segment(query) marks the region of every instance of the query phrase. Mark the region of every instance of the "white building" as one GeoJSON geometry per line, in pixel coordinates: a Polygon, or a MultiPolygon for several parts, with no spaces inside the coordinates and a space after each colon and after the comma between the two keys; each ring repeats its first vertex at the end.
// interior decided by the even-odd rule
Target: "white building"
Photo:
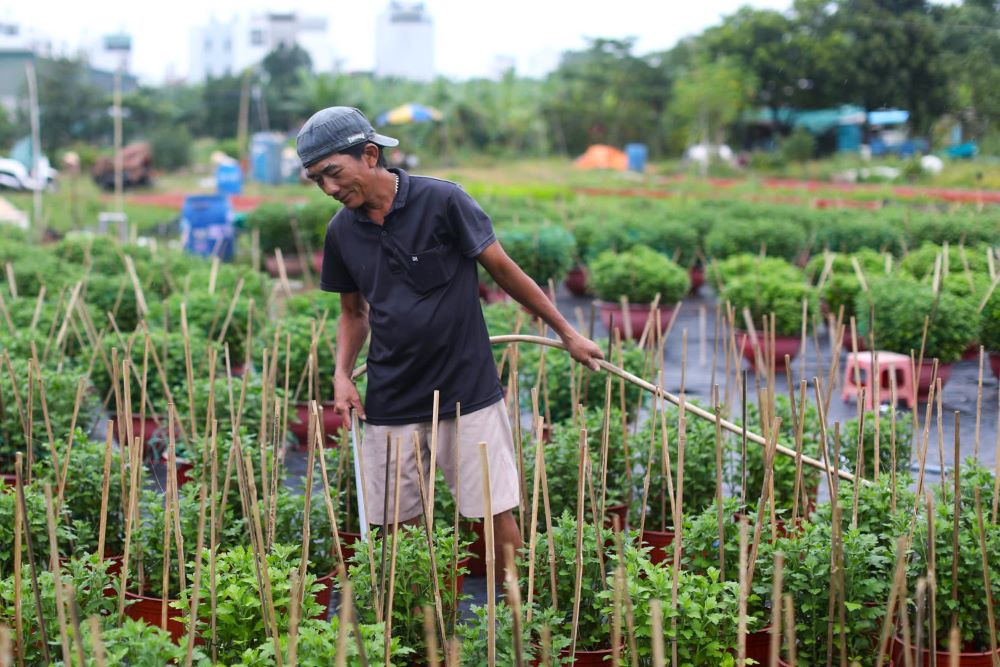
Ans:
{"type": "Polygon", "coordinates": [[[395,77],[418,81],[428,81],[434,78],[434,32],[433,21],[423,2],[405,2],[393,0],[379,17],[375,39],[376,50],[375,57],[375,75],[379,77],[395,77]]]}
{"type": "Polygon", "coordinates": [[[226,23],[212,19],[210,23],[195,29],[191,32],[189,82],[200,82],[207,78],[238,73],[250,66],[261,62],[268,53],[282,45],[286,47],[297,44],[310,54],[314,72],[335,71],[338,62],[328,32],[328,23],[326,17],[310,17],[292,13],[268,13],[244,18],[235,18],[226,23]]]}

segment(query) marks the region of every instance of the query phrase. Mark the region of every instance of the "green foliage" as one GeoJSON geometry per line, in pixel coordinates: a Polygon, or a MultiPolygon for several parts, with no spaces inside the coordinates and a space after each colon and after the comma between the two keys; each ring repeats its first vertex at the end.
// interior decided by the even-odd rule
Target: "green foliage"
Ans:
{"type": "Polygon", "coordinates": [[[764,247],[766,255],[793,261],[806,246],[806,234],[801,225],[793,221],[785,219],[750,219],[748,220],[722,220],[715,225],[705,238],[706,252],[710,258],[723,259],[743,253],[757,253],[764,247]]]}
{"type": "MultiPolygon", "coordinates": [[[[596,504],[601,502],[600,486],[602,478],[606,479],[605,508],[631,503],[632,471],[626,458],[621,413],[616,407],[608,414],[608,471],[606,477],[602,475],[601,456],[602,429],[604,425],[604,410],[597,407],[583,411],[583,421],[573,418],[554,424],[551,433],[551,441],[544,446],[545,466],[549,495],[549,505],[554,516],[567,511],[575,517],[578,495],[581,426],[587,428],[587,443],[590,456],[590,473],[585,475],[584,498],[585,517],[592,517],[588,486],[592,485],[596,504]]],[[[530,489],[534,478],[535,462],[536,434],[525,432],[523,448],[525,480],[530,489]]],[[[544,517],[539,511],[539,525],[544,527],[544,517]]]]}
{"type": "Polygon", "coordinates": [[[745,308],[749,309],[758,333],[764,332],[764,318],[774,315],[774,334],[778,336],[799,336],[803,325],[803,300],[808,301],[808,313],[818,313],[818,305],[815,291],[801,280],[789,281],[786,277],[761,274],[750,274],[730,281],[723,289],[721,298],[732,306],[738,315],[745,308]]]}
{"type": "MultiPolygon", "coordinates": [[[[252,548],[240,545],[219,553],[215,563],[216,577],[214,589],[217,595],[216,618],[216,634],[219,660],[224,664],[236,663],[244,652],[266,643],[268,632],[265,627],[264,594],[258,585],[256,557],[252,548]]],[[[299,565],[298,547],[275,543],[265,557],[270,588],[269,606],[273,602],[274,616],[271,620],[279,633],[287,632],[290,624],[293,577],[297,578],[299,565]]],[[[206,575],[201,580],[195,626],[196,632],[204,639],[210,638],[210,628],[212,584],[206,575]]],[[[322,612],[314,597],[318,589],[313,575],[307,573],[301,585],[304,592],[298,618],[302,619],[314,617],[322,612]]],[[[179,611],[186,625],[190,626],[192,620],[190,615],[192,590],[187,587],[172,606],[179,611]]],[[[203,572],[209,572],[209,552],[206,548],[201,555],[203,572]]]]}
{"type": "Polygon", "coordinates": [[[925,317],[929,317],[924,360],[937,358],[942,363],[954,362],[979,333],[980,318],[975,306],[965,300],[961,300],[945,292],[935,296],[931,287],[900,278],[872,280],[869,292],[859,294],[856,304],[858,336],[867,336],[870,329],[869,308],[874,306],[876,343],[879,348],[903,354],[920,351],[925,317]]]}
{"type": "MultiPolygon", "coordinates": [[[[427,655],[427,650],[423,628],[422,611],[425,605],[433,608],[435,604],[434,585],[426,534],[423,526],[400,526],[395,545],[397,564],[395,586],[392,613],[393,637],[399,637],[402,645],[414,649],[416,655],[427,655]]],[[[438,584],[444,617],[449,618],[457,604],[469,597],[465,594],[452,595],[453,578],[469,573],[466,568],[460,567],[456,570],[450,557],[446,560],[443,555],[453,553],[455,535],[449,526],[437,526],[433,535],[438,584]]],[[[366,623],[375,623],[374,587],[379,584],[371,580],[367,552],[358,549],[351,557],[349,571],[360,621],[366,623]]],[[[382,537],[369,536],[369,544],[376,554],[381,550],[382,537]]],[[[459,541],[459,560],[468,557],[467,542],[459,541]]]]}
{"type": "Polygon", "coordinates": [[[316,290],[313,290],[288,297],[282,302],[284,306],[284,313],[289,316],[306,316],[314,318],[318,321],[325,317],[331,324],[340,318],[340,295],[333,293],[316,290]]]}
{"type": "MultiPolygon", "coordinates": [[[[12,472],[16,454],[23,452],[27,463],[27,431],[30,426],[33,455],[35,461],[49,457],[50,448],[49,429],[53,440],[64,440],[68,434],[72,423],[77,394],[81,381],[87,389],[85,372],[70,363],[60,370],[46,366],[40,366],[40,374],[31,371],[30,376],[34,382],[29,416],[29,362],[24,356],[10,360],[16,386],[5,364],[0,370],[0,394],[3,398],[3,410],[0,414],[0,470],[12,472]],[[44,389],[45,410],[41,403],[38,381],[39,376],[44,389]]],[[[92,399],[85,391],[82,395],[78,423],[82,423],[91,406],[92,399]]]]}
{"type": "Polygon", "coordinates": [[[774,257],[761,257],[757,255],[743,253],[730,256],[723,260],[712,260],[707,270],[708,278],[716,288],[720,289],[734,279],[750,275],[765,275],[781,279],[787,282],[798,282],[802,280],[802,272],[796,267],[784,260],[774,257]]]}
{"type": "MultiPolygon", "coordinates": [[[[909,470],[912,451],[913,421],[910,414],[896,412],[895,461],[897,473],[909,470]]],[[[879,465],[881,474],[889,474],[893,461],[891,430],[892,408],[887,406],[879,416],[879,465]]],[[[840,451],[843,462],[847,469],[854,470],[856,466],[859,421],[857,417],[844,422],[841,431],[842,446],[840,451]]],[[[873,477],[875,449],[875,421],[873,412],[864,412],[864,436],[863,440],[864,456],[864,477],[873,477]]]]}
{"type": "MultiPolygon", "coordinates": [[[[309,520],[310,532],[308,571],[318,578],[324,577],[334,572],[341,558],[334,547],[333,533],[326,507],[323,493],[314,486],[314,492],[310,504],[309,520]]],[[[305,522],[305,495],[301,493],[294,493],[282,484],[276,497],[275,541],[287,544],[301,544],[305,522]]],[[[314,485],[322,485],[322,478],[318,470],[315,472],[314,485]]],[[[335,504],[335,511],[343,511],[335,504]]],[[[328,465],[328,475],[336,471],[330,471],[328,465]]],[[[333,488],[330,495],[335,495],[333,488]]]]}
{"type": "MultiPolygon", "coordinates": [[[[632,445],[635,486],[631,524],[637,526],[643,511],[647,512],[646,527],[657,530],[661,528],[661,517],[665,512],[666,526],[672,526],[666,477],[664,473],[665,465],[662,454],[663,444],[659,421],[651,419],[642,428],[632,445]],[[644,480],[650,459],[648,499],[646,508],[641,507],[644,480]]],[[[716,431],[714,422],[705,420],[688,413],[685,418],[685,441],[683,506],[688,513],[698,513],[715,501],[717,487],[716,468],[716,431]]],[[[671,475],[676,479],[678,464],[679,428],[679,410],[670,405],[664,412],[667,429],[666,445],[669,452],[671,475]]],[[[733,440],[723,430],[720,446],[723,467],[727,466],[733,440]]]]}
{"type": "Polygon", "coordinates": [[[266,255],[274,254],[275,250],[280,248],[284,255],[294,254],[298,252],[290,220],[292,215],[287,205],[279,203],[263,203],[249,214],[246,219],[247,230],[258,230],[259,234],[261,251],[266,255]]]}
{"type": "MultiPolygon", "coordinates": [[[[27,522],[30,532],[36,566],[43,567],[48,560],[50,554],[46,515],[46,501],[42,487],[35,482],[25,486],[24,491],[27,522]]],[[[17,493],[5,491],[0,493],[0,576],[7,576],[13,571],[14,557],[15,518],[17,511],[17,493]]],[[[71,528],[60,522],[57,528],[57,543],[62,544],[71,542],[74,537],[71,528]]],[[[23,542],[22,562],[26,568],[28,561],[27,543],[23,542]]]]}
{"type": "MultiPolygon", "coordinates": [[[[143,594],[162,598],[162,574],[164,555],[164,521],[167,516],[161,496],[151,491],[144,491],[140,503],[141,523],[133,537],[130,569],[141,563],[145,578],[143,594]]],[[[189,570],[197,547],[197,534],[200,506],[199,494],[194,483],[179,489],[179,517],[182,541],[185,551],[185,568],[189,570]]],[[[228,508],[221,518],[221,529],[217,536],[217,548],[223,550],[244,543],[247,537],[244,519],[228,508]]],[[[169,547],[170,553],[168,565],[168,598],[176,598],[180,592],[180,573],[181,563],[177,553],[176,536],[172,535],[169,547]]],[[[206,509],[206,522],[203,543],[207,546],[210,526],[206,509]]],[[[172,507],[170,517],[173,532],[174,520],[172,507]]],[[[188,572],[186,579],[190,582],[192,572],[188,572]]],[[[230,493],[238,493],[237,489],[230,488],[230,493]]],[[[133,583],[131,590],[136,588],[133,583]]]]}
{"type": "Polygon", "coordinates": [[[549,279],[559,283],[573,265],[575,244],[572,234],[563,227],[549,224],[543,225],[522,225],[504,226],[497,228],[497,236],[507,254],[540,286],[547,287],[549,279]]]}
{"type": "MultiPolygon", "coordinates": [[[[489,629],[487,607],[474,605],[470,610],[474,618],[458,627],[458,633],[461,643],[461,665],[479,665],[488,664],[488,645],[489,629]]],[[[534,660],[541,659],[541,628],[546,625],[551,629],[560,622],[561,615],[553,609],[534,608],[530,625],[526,620],[526,609],[522,603],[521,634],[522,660],[525,665],[534,664],[534,660]]],[[[495,630],[496,665],[517,665],[514,640],[513,610],[509,604],[498,604],[495,609],[495,630]]],[[[550,657],[553,665],[568,665],[572,663],[572,657],[560,655],[562,651],[568,651],[571,644],[570,635],[556,634],[551,639],[550,657]]]]}
{"type": "MultiPolygon", "coordinates": [[[[781,510],[792,509],[796,471],[794,458],[775,453],[773,482],[776,505],[781,510]]],[[[765,455],[763,446],[747,441],[747,480],[746,497],[748,504],[755,507],[763,488],[765,455]]],[[[803,420],[802,450],[804,455],[819,458],[822,439],[820,418],[815,404],[807,400],[803,420]]],[[[780,394],[775,396],[772,418],[776,416],[782,420],[778,443],[795,450],[796,435],[795,426],[798,421],[798,413],[792,414],[790,401],[787,396],[780,394]]],[[[803,465],[800,493],[800,516],[806,516],[807,510],[802,501],[803,494],[814,501],[819,479],[819,471],[803,465]]],[[[756,433],[769,433],[770,425],[765,429],[760,420],[758,406],[749,403],[748,408],[749,431],[756,433]]],[[[732,486],[739,487],[742,480],[742,466],[736,466],[732,471],[732,486]]],[[[827,432],[828,450],[833,451],[832,433],[827,432]]],[[[796,399],[798,411],[803,409],[796,399]]]]}
{"type": "Polygon", "coordinates": [[[794,130],[791,134],[782,141],[780,146],[783,157],[788,161],[798,163],[803,163],[811,159],[815,153],[816,145],[815,139],[811,133],[804,128],[800,127],[794,130]]]}
{"type": "Polygon", "coordinates": [[[864,248],[882,252],[898,252],[902,239],[901,229],[884,218],[873,215],[861,217],[853,214],[849,216],[842,216],[818,227],[816,231],[815,245],[828,250],[841,253],[854,253],[864,248]]]}
{"type": "MultiPolygon", "coordinates": [[[[553,628],[553,635],[571,636],[572,611],[574,602],[577,556],[582,564],[582,583],[580,591],[577,650],[594,650],[608,647],[610,642],[610,617],[601,597],[603,583],[614,566],[615,550],[612,532],[609,528],[596,529],[591,522],[580,527],[582,534],[580,551],[577,555],[577,521],[568,511],[553,520],[552,533],[539,533],[534,558],[534,590],[540,608],[558,609],[561,619],[553,628]],[[548,555],[549,547],[555,552],[555,600],[553,600],[548,555]],[[605,545],[600,550],[598,544],[605,545]]],[[[627,537],[624,540],[624,566],[628,568],[644,557],[632,544],[636,541],[627,537]]],[[[518,561],[521,590],[527,589],[528,550],[522,549],[518,561]]]]}
{"type": "Polygon", "coordinates": [[[98,317],[93,323],[100,328],[106,326],[109,321],[107,313],[112,314],[119,329],[126,334],[134,330],[140,319],[139,308],[135,290],[129,277],[122,273],[115,275],[92,274],[87,280],[83,294],[84,302],[95,311],[98,317]]]}
{"type": "MultiPolygon", "coordinates": [[[[101,637],[106,655],[104,663],[98,663],[91,650],[93,640],[87,624],[81,624],[81,632],[86,658],[85,667],[96,667],[100,664],[110,664],[129,665],[133,667],[158,667],[169,664],[183,664],[187,653],[186,643],[178,644],[174,642],[169,632],[157,626],[150,625],[146,622],[125,617],[119,627],[112,626],[101,629],[101,637]]],[[[193,664],[202,667],[207,667],[212,664],[200,646],[193,649],[193,664]]],[[[52,664],[63,667],[65,663],[57,661],[52,664]]],[[[70,663],[79,667],[77,662],[70,663]]]]}
{"type": "MultiPolygon", "coordinates": [[[[336,663],[338,638],[340,630],[340,619],[334,616],[331,620],[303,619],[299,625],[297,632],[297,664],[301,667],[328,667],[336,663]]],[[[360,667],[364,664],[400,667],[408,663],[413,654],[412,649],[402,646],[398,637],[392,636],[389,662],[385,662],[384,649],[385,626],[381,624],[362,624],[358,626],[363,644],[367,663],[362,663],[358,643],[358,638],[353,629],[349,630],[346,645],[347,656],[345,664],[349,667],[360,667]]],[[[244,652],[237,664],[243,667],[276,667],[274,642],[265,640],[257,646],[244,652]]],[[[281,655],[287,657],[289,650],[289,634],[282,634],[278,642],[281,655]]]]}
{"type": "MultiPolygon", "coordinates": [[[[901,260],[899,265],[901,270],[918,279],[928,278],[933,275],[935,264],[939,256],[943,254],[944,247],[930,242],[925,242],[918,248],[910,252],[901,260]]],[[[971,271],[978,273],[988,273],[988,265],[986,254],[990,250],[989,246],[981,245],[964,248],[956,244],[949,246],[947,257],[947,265],[950,272],[962,273],[966,262],[971,271]]],[[[947,272],[942,270],[942,275],[947,272]]]]}
{"type": "MultiPolygon", "coordinates": [[[[74,434],[68,464],[60,522],[70,526],[73,540],[71,545],[60,545],[63,553],[96,553],[99,537],[105,444],[88,438],[78,427],[74,434]]],[[[110,458],[105,548],[108,555],[119,555],[123,553],[125,524],[122,500],[122,485],[118,482],[122,464],[119,451],[112,447],[110,458]]],[[[57,488],[56,477],[51,460],[45,459],[35,464],[35,473],[38,483],[50,483],[55,494],[57,488]]],[[[57,444],[60,468],[65,454],[65,439],[57,444]]]]}
{"type": "MultiPolygon", "coordinates": [[[[737,663],[734,655],[737,641],[739,586],[737,582],[720,580],[719,571],[711,567],[705,574],[697,574],[682,570],[678,572],[677,609],[667,602],[672,599],[674,570],[671,565],[657,566],[644,559],[638,559],[629,563],[626,573],[628,590],[634,619],[637,656],[641,664],[648,664],[652,654],[653,629],[650,602],[658,599],[662,604],[664,641],[670,647],[676,641],[678,665],[688,666],[705,665],[733,666],[737,663]]],[[[601,594],[605,605],[605,612],[610,616],[612,608],[613,576],[608,580],[608,589],[601,594]]],[[[626,609],[624,603],[618,613],[625,619],[626,609]]],[[[749,627],[753,627],[753,618],[747,617],[749,627]]]]}
{"type": "MultiPolygon", "coordinates": [[[[322,322],[308,315],[288,315],[272,322],[264,331],[258,344],[257,358],[261,358],[262,350],[267,349],[269,361],[273,354],[277,334],[277,352],[275,364],[277,386],[284,388],[287,383],[290,400],[294,402],[307,400],[309,381],[307,373],[314,329],[317,335],[316,352],[317,360],[314,379],[318,377],[317,392],[322,401],[333,400],[333,381],[336,360],[333,354],[331,342],[335,339],[337,322],[329,318],[322,322]]],[[[359,357],[358,363],[364,363],[364,352],[359,357]]]]}
{"type": "Polygon", "coordinates": [[[994,290],[987,301],[981,313],[980,327],[978,337],[979,342],[990,352],[1000,352],[1000,290],[994,290]]]}
{"type": "MultiPolygon", "coordinates": [[[[215,340],[221,345],[228,345],[231,364],[243,363],[246,351],[247,324],[249,312],[249,299],[243,294],[233,303],[233,293],[225,289],[209,292],[207,288],[195,288],[186,293],[174,293],[167,299],[164,317],[168,319],[167,325],[172,329],[181,330],[181,308],[183,304],[186,314],[188,330],[196,332],[207,340],[215,340]]],[[[220,354],[217,373],[225,374],[225,358],[220,354]]],[[[207,363],[207,359],[193,359],[196,366],[202,366],[207,363]]]]}
{"type": "MultiPolygon", "coordinates": [[[[25,664],[34,665],[43,664],[39,615],[44,620],[49,655],[53,657],[61,655],[59,625],[56,598],[56,577],[52,571],[39,569],[37,577],[41,603],[41,615],[34,594],[30,567],[25,563],[20,583],[20,614],[24,635],[25,664]]],[[[106,594],[113,584],[113,578],[108,572],[110,561],[100,560],[93,556],[81,559],[73,559],[60,564],[61,581],[64,586],[72,586],[76,594],[77,611],[81,620],[96,615],[107,628],[111,624],[106,620],[117,607],[117,599],[106,594]]],[[[0,624],[10,628],[15,628],[15,582],[12,575],[0,580],[0,624]]],[[[45,563],[36,561],[40,569],[45,563]]],[[[0,494],[1,498],[12,494],[0,494]]]]}
{"type": "Polygon", "coordinates": [[[341,206],[336,200],[328,197],[310,201],[299,208],[296,214],[299,231],[307,248],[316,251],[323,251],[327,228],[333,217],[340,210],[341,206]]]}
{"type": "Polygon", "coordinates": [[[168,125],[156,129],[149,137],[152,150],[153,162],[158,169],[166,171],[173,171],[189,166],[192,157],[193,139],[189,130],[183,125],[168,125]]]}
{"type": "MultiPolygon", "coordinates": [[[[521,345],[520,349],[519,368],[523,410],[531,410],[530,392],[538,383],[541,354],[544,348],[545,386],[539,388],[539,412],[553,422],[563,421],[572,416],[574,400],[585,406],[603,405],[605,381],[603,377],[581,366],[564,351],[533,345],[521,345]],[[575,396],[570,387],[576,387],[575,396]]],[[[648,373],[645,356],[635,343],[629,341],[622,344],[622,359],[618,358],[617,353],[613,354],[614,363],[631,373],[641,377],[648,373]]],[[[626,408],[631,418],[635,418],[638,401],[647,399],[642,390],[627,382],[624,387],[626,408]]],[[[612,405],[620,405],[622,384],[612,383],[612,405]]],[[[608,349],[608,339],[597,339],[596,343],[603,349],[608,349]]]]}
{"type": "MultiPolygon", "coordinates": [[[[784,553],[784,591],[792,596],[795,610],[796,633],[798,640],[798,665],[813,666],[826,664],[828,626],[833,623],[833,651],[836,656],[843,646],[850,664],[874,665],[871,637],[880,632],[885,602],[888,598],[894,560],[893,551],[880,544],[877,536],[854,529],[845,530],[841,535],[842,555],[837,553],[838,561],[842,556],[842,573],[844,585],[845,625],[841,627],[835,606],[832,620],[829,611],[831,554],[835,550],[829,524],[805,524],[801,530],[779,538],[773,546],[773,551],[784,553]]],[[[770,599],[773,563],[759,563],[754,579],[754,590],[763,598],[770,599]]]]}
{"type": "MultiPolygon", "coordinates": [[[[948,618],[955,612],[965,651],[988,652],[990,632],[986,607],[988,594],[995,599],[1000,595],[1000,528],[989,520],[989,501],[993,492],[993,474],[971,459],[963,464],[961,470],[962,491],[959,506],[958,555],[953,551],[954,489],[953,474],[949,473],[940,486],[935,486],[934,522],[937,596],[939,618],[948,618]],[[991,591],[984,591],[983,567],[974,494],[978,487],[984,514],[985,551],[990,572],[991,591]],[[958,579],[952,577],[953,560],[958,560],[958,579]],[[952,600],[953,592],[957,586],[957,603],[952,600]]],[[[914,590],[916,579],[926,575],[929,561],[927,521],[918,518],[912,543],[914,553],[907,569],[910,591],[914,590]]],[[[950,627],[948,623],[938,622],[938,646],[946,647],[950,627]]]]}
{"type": "Polygon", "coordinates": [[[597,297],[605,301],[617,301],[621,295],[627,296],[631,304],[649,304],[659,292],[661,304],[673,304],[685,296],[690,288],[690,282],[686,271],[674,262],[661,254],[641,244],[619,254],[608,252],[601,253],[591,266],[593,288],[597,297]]]}

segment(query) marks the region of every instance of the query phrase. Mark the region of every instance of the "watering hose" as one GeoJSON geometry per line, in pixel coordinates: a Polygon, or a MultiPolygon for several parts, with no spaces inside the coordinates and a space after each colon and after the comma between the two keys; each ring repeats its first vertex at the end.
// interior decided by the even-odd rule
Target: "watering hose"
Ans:
{"type": "MultiPolygon", "coordinates": [[[[601,369],[627,381],[678,406],[683,406],[686,412],[714,423],[716,419],[715,415],[635,375],[604,360],[596,360],[601,369]]],[[[490,343],[497,346],[512,343],[526,343],[546,346],[562,350],[567,349],[561,341],[533,335],[517,335],[490,336],[490,343]]],[[[803,454],[801,460],[803,464],[829,474],[835,474],[847,481],[854,482],[855,476],[850,472],[830,467],[821,461],[803,454]]],[[[727,420],[720,419],[721,428],[741,436],[744,432],[742,427],[727,420]]],[[[767,440],[759,434],[747,431],[746,438],[750,442],[767,447],[767,440]]],[[[775,452],[793,458],[797,456],[797,451],[777,443],[775,452]]],[[[368,365],[364,364],[353,370],[352,379],[358,377],[366,372],[368,365]]],[[[862,479],[862,483],[868,485],[872,483],[868,480],[862,479]]]]}

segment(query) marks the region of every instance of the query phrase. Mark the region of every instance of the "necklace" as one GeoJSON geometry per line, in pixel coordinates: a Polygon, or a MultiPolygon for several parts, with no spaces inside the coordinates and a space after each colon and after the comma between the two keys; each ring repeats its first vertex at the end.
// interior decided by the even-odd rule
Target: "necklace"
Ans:
{"type": "Polygon", "coordinates": [[[394,174],[394,198],[398,192],[399,182],[399,178],[398,174],[394,174]]]}

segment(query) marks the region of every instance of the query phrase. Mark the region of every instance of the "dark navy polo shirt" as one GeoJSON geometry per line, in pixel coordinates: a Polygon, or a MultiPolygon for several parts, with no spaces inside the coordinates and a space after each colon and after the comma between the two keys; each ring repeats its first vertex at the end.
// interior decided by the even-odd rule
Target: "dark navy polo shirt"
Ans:
{"type": "Polygon", "coordinates": [[[488,406],[502,398],[502,389],[493,360],[478,293],[477,256],[496,240],[490,219],[473,198],[455,183],[428,177],[410,176],[405,171],[393,169],[399,176],[399,189],[382,226],[374,222],[361,210],[341,209],[329,223],[325,239],[321,289],[336,292],[360,292],[368,303],[371,337],[367,360],[368,383],[365,407],[368,422],[382,426],[431,421],[434,389],[440,391],[440,417],[454,417],[456,402],[460,402],[463,415],[488,406]]]}

